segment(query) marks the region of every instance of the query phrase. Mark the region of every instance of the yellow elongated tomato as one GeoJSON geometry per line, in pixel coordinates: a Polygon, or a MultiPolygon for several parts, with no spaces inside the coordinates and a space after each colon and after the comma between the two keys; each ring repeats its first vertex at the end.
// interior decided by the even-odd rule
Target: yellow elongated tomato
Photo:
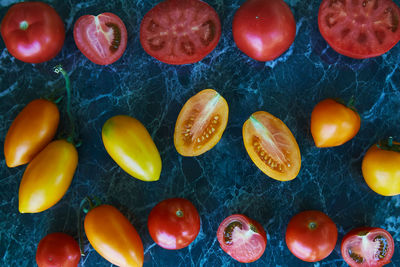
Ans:
{"type": "Polygon", "coordinates": [[[70,185],[74,175],[78,162],[78,154],[75,146],[65,140],[56,140],[47,145],[28,165],[25,171],[19,187],[19,211],[22,213],[37,213],[46,210],[54,205],[64,196],[70,185]]]}
{"type": "Polygon", "coordinates": [[[36,99],[29,103],[25,107],[17,116],[11,125],[7,133],[4,144],[4,152],[6,163],[8,167],[14,167],[28,163],[54,138],[59,124],[59,111],[56,105],[48,100],[40,99],[36,99]]]}
{"type": "Polygon", "coordinates": [[[88,212],[85,218],[84,225],[86,235],[93,248],[103,257],[114,265],[126,267],[135,267],[143,265],[144,256],[143,245],[139,235],[134,227],[124,215],[119,210],[112,206],[108,205],[101,205],[88,212]]]}
{"type": "Polygon", "coordinates": [[[145,181],[157,181],[160,176],[162,166],[160,154],[149,133],[140,121],[129,116],[123,115],[118,115],[107,120],[102,129],[102,137],[104,145],[108,153],[111,157],[122,169],[135,178],[145,181]]]}

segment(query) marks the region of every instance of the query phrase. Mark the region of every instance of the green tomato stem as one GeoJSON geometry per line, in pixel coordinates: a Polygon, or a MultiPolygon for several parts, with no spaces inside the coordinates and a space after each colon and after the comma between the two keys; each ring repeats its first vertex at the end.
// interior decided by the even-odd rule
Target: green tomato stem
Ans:
{"type": "Polygon", "coordinates": [[[81,201],[80,206],[78,212],[78,226],[79,244],[80,252],[82,257],[86,256],[85,255],[83,245],[83,241],[82,222],[82,216],[81,218],[82,211],[86,214],[91,210],[95,208],[96,207],[101,205],[101,201],[96,197],[94,197],[94,202],[90,197],[86,197],[81,201]],[[89,207],[86,206],[88,205],[89,207]]]}
{"type": "Polygon", "coordinates": [[[378,142],[377,146],[380,150],[381,149],[389,151],[400,152],[400,145],[396,144],[393,143],[393,137],[390,137],[386,140],[382,140],[378,142]]]}

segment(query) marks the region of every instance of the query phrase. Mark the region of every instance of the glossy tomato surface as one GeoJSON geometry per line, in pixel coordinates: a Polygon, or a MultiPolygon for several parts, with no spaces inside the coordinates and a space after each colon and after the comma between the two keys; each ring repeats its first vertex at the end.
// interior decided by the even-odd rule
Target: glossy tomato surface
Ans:
{"type": "Polygon", "coordinates": [[[143,245],[139,235],[134,227],[130,222],[119,210],[112,206],[108,205],[101,205],[89,211],[86,216],[84,222],[84,227],[86,235],[90,243],[97,252],[104,258],[113,264],[119,266],[139,267],[143,265],[144,256],[143,245]]]}
{"type": "Polygon", "coordinates": [[[300,213],[299,213],[292,218],[287,226],[285,240],[286,238],[286,244],[290,251],[298,258],[304,261],[311,262],[317,262],[329,256],[335,247],[338,234],[337,228],[334,222],[325,214],[319,211],[305,211],[300,213]]]}
{"type": "Polygon", "coordinates": [[[341,145],[350,140],[358,133],[361,125],[361,120],[359,114],[354,110],[332,99],[325,99],[315,106],[311,115],[311,133],[313,137],[315,145],[318,147],[332,147],[341,145]]]}
{"type": "Polygon", "coordinates": [[[241,214],[234,214],[224,219],[219,226],[217,233],[217,238],[222,249],[233,258],[238,261],[244,263],[254,262],[262,256],[266,248],[267,239],[265,231],[259,223],[241,214]]]}
{"type": "Polygon", "coordinates": [[[218,44],[221,34],[221,24],[218,15],[214,9],[205,2],[198,0],[166,0],[158,4],[147,13],[142,20],[140,27],[140,41],[143,48],[149,55],[165,63],[178,65],[194,63],[200,61],[212,51],[218,44]]]}
{"type": "Polygon", "coordinates": [[[77,267],[81,258],[81,254],[79,246],[75,239],[69,235],[64,233],[52,233],[47,235],[39,242],[36,253],[36,262],[39,267],[77,267]]]}
{"type": "Polygon", "coordinates": [[[395,247],[393,238],[389,232],[381,228],[365,227],[360,227],[352,230],[346,234],[341,243],[341,250],[342,256],[346,263],[353,267],[379,267],[389,263],[393,255],[395,247]]]}
{"type": "Polygon", "coordinates": [[[7,133],[4,143],[4,152],[6,163],[8,167],[14,167],[28,163],[54,138],[58,127],[60,114],[56,105],[49,101],[42,99],[36,99],[27,104],[21,112],[17,116],[12,123],[7,133]]]}
{"type": "Polygon", "coordinates": [[[78,154],[75,146],[65,140],[56,140],[47,145],[28,165],[23,175],[19,189],[19,211],[22,213],[35,213],[43,211],[55,205],[64,195],[67,191],[70,185],[76,170],[78,162],[78,154]]]}
{"type": "Polygon", "coordinates": [[[399,22],[400,18],[400,8],[391,0],[375,0],[369,1],[339,0],[335,1],[329,0],[323,0],[320,6],[318,16],[318,25],[322,36],[333,49],[339,53],[349,57],[360,59],[365,58],[375,57],[385,53],[398,43],[400,36],[399,22]]]}
{"type": "Polygon", "coordinates": [[[278,57],[290,47],[294,41],[296,33],[296,24],[292,12],[286,3],[282,0],[247,0],[237,11],[234,16],[232,28],[234,40],[238,48],[247,55],[252,58],[259,61],[267,61],[272,60],[278,57]]]}
{"type": "Polygon", "coordinates": [[[15,4],[8,10],[1,23],[0,29],[2,37],[9,53],[19,60],[29,63],[41,63],[49,60],[53,58],[60,52],[64,42],[65,36],[65,30],[63,22],[58,14],[52,7],[45,3],[41,2],[25,2],[15,4]]]}
{"type": "Polygon", "coordinates": [[[288,181],[294,179],[300,171],[301,163],[301,154],[296,140],[287,126],[279,119],[267,112],[263,111],[259,111],[252,114],[248,120],[244,124],[242,129],[244,145],[251,159],[260,170],[271,178],[281,181],[288,181]]]}
{"type": "Polygon", "coordinates": [[[102,131],[102,137],[104,145],[108,153],[111,157],[122,169],[135,178],[145,181],[157,181],[160,176],[162,164],[160,155],[156,146],[146,128],[137,119],[124,115],[118,115],[107,120],[103,126],[102,131]]]}
{"type": "Polygon", "coordinates": [[[189,200],[182,198],[172,198],[159,202],[151,211],[148,220],[148,230],[153,240],[160,246],[166,249],[180,249],[186,247],[195,240],[200,230],[200,218],[197,210],[193,204],[189,200]]]}
{"type": "Polygon", "coordinates": [[[101,65],[105,65],[113,63],[119,59],[123,54],[127,45],[127,31],[124,23],[117,15],[107,12],[108,13],[103,13],[96,16],[88,15],[81,16],[75,23],[73,32],[75,42],[80,51],[90,60],[95,63],[101,65]]]}
{"type": "Polygon", "coordinates": [[[175,147],[178,153],[184,156],[197,156],[202,154],[213,148],[220,140],[228,122],[229,107],[226,101],[219,93],[212,89],[205,89],[190,98],[184,105],[180,112],[175,125],[174,138],[175,147]]]}

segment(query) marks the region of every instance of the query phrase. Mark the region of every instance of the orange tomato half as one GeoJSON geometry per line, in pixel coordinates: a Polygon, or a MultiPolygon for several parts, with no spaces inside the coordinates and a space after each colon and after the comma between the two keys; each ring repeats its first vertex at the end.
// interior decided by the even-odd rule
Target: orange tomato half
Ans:
{"type": "Polygon", "coordinates": [[[101,205],[89,211],[86,216],[84,222],[85,233],[90,243],[99,254],[114,265],[126,267],[135,267],[143,265],[144,255],[143,245],[139,235],[134,227],[124,215],[119,210],[112,206],[108,205],[101,205]]]}
{"type": "Polygon", "coordinates": [[[301,165],[301,156],[299,147],[293,135],[287,126],[279,119],[267,112],[259,111],[252,114],[248,120],[243,124],[243,139],[245,147],[250,157],[256,166],[263,172],[271,178],[281,181],[288,181],[294,179],[299,173],[301,165]]]}
{"type": "Polygon", "coordinates": [[[179,114],[175,127],[174,138],[174,142],[177,152],[183,156],[197,156],[206,152],[215,146],[220,140],[228,122],[228,116],[229,110],[227,102],[219,93],[212,89],[205,89],[192,97],[185,103],[179,114]]]}
{"type": "Polygon", "coordinates": [[[47,100],[41,99],[37,99],[29,103],[17,116],[11,125],[7,133],[4,144],[4,152],[6,163],[8,167],[14,167],[28,163],[54,138],[59,124],[59,110],[55,104],[47,100]]]}

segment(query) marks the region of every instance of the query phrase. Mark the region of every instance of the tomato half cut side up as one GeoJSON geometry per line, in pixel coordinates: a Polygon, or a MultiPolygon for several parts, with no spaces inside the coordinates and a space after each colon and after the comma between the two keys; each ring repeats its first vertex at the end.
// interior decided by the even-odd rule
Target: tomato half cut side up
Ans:
{"type": "Polygon", "coordinates": [[[143,48],[148,54],[164,63],[177,65],[194,63],[201,60],[213,50],[218,44],[221,34],[221,24],[218,15],[214,9],[206,3],[198,0],[167,0],[158,4],[146,14],[142,20],[140,28],[140,41],[143,48]]]}
{"type": "Polygon", "coordinates": [[[392,0],[323,0],[319,8],[318,23],[321,34],[331,47],[339,53],[349,57],[360,59],[374,57],[384,54],[397,44],[400,39],[399,19],[400,15],[400,9],[392,0]]]}
{"type": "Polygon", "coordinates": [[[381,228],[363,227],[354,229],[347,233],[343,239],[341,246],[341,251],[343,259],[351,266],[359,266],[363,267],[376,266],[382,266],[389,263],[394,253],[394,241],[389,232],[381,228]]]}
{"type": "Polygon", "coordinates": [[[229,110],[227,102],[219,93],[212,89],[205,89],[189,99],[184,105],[180,112],[176,123],[174,135],[174,142],[177,152],[184,156],[197,156],[202,154],[214,147],[220,140],[228,122],[228,116],[229,110]]]}
{"type": "Polygon", "coordinates": [[[243,139],[245,147],[250,157],[256,166],[263,172],[271,178],[281,181],[288,181],[294,179],[299,173],[301,165],[301,156],[299,147],[295,138],[287,126],[279,119],[267,112],[259,111],[252,114],[248,120],[243,124],[243,139]]]}
{"type": "Polygon", "coordinates": [[[127,31],[123,22],[119,17],[112,13],[103,13],[97,16],[89,15],[84,15],[77,20],[74,26],[74,39],[78,48],[88,59],[97,64],[102,65],[107,65],[113,63],[119,59],[125,51],[127,44],[127,31]]]}

